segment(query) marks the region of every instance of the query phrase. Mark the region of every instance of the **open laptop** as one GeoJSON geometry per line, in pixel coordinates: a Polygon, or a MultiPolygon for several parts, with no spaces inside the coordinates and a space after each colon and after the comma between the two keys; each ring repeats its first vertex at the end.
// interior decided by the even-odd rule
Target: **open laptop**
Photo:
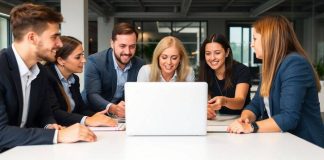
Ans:
{"type": "Polygon", "coordinates": [[[203,82],[127,82],[125,85],[125,104],[126,126],[126,131],[127,135],[206,135],[207,117],[207,83],[203,82]]]}

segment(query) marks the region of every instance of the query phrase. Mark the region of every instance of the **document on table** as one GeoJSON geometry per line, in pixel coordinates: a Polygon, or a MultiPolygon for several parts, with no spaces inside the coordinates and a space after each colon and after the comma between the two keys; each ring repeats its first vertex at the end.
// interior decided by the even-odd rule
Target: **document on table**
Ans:
{"type": "Polygon", "coordinates": [[[231,115],[221,114],[217,114],[215,119],[207,121],[207,132],[210,133],[218,133],[227,132],[228,125],[230,125],[233,121],[239,117],[239,115],[231,115]]]}
{"type": "Polygon", "coordinates": [[[107,113],[108,116],[112,118],[117,120],[119,124],[120,123],[125,123],[125,118],[119,117],[113,114],[107,113]]]}
{"type": "Polygon", "coordinates": [[[211,120],[208,120],[207,124],[209,125],[207,126],[214,125],[221,125],[225,126],[225,125],[227,126],[233,122],[233,121],[239,117],[239,115],[231,115],[221,114],[217,114],[215,119],[211,120]]]}
{"type": "Polygon", "coordinates": [[[227,127],[229,126],[224,126],[218,125],[220,126],[207,126],[207,133],[222,133],[227,132],[227,127]]]}
{"type": "Polygon", "coordinates": [[[125,124],[126,123],[117,123],[119,124],[115,127],[88,127],[90,130],[95,131],[124,131],[126,127],[125,124]]]}

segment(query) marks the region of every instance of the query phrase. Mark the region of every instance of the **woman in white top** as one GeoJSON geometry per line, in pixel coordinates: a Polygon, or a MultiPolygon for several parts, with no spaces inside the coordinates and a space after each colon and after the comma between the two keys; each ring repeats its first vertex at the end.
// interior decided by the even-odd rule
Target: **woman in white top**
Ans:
{"type": "Polygon", "coordinates": [[[189,66],[189,62],[187,54],[185,49],[182,43],[178,38],[171,36],[167,36],[162,39],[157,45],[154,51],[152,60],[152,64],[145,65],[141,68],[138,74],[137,81],[140,82],[183,82],[187,81],[191,82],[195,81],[193,69],[189,66]]]}

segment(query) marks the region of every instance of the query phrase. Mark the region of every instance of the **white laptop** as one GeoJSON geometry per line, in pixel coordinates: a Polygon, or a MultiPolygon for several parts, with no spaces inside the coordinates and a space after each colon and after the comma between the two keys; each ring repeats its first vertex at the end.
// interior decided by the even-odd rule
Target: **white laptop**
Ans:
{"type": "Polygon", "coordinates": [[[207,119],[207,83],[203,82],[127,82],[125,85],[125,104],[126,126],[126,131],[127,135],[206,135],[207,119]]]}

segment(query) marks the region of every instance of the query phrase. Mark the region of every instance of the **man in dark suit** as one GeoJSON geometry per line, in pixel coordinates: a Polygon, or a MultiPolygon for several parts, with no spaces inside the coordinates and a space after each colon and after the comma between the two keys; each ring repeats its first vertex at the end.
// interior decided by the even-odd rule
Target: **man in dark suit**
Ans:
{"type": "Polygon", "coordinates": [[[50,107],[56,104],[56,99],[51,95],[54,93],[49,90],[47,76],[43,67],[37,62],[41,60],[54,61],[57,49],[61,47],[62,43],[60,39],[59,26],[63,19],[62,15],[45,6],[30,4],[23,4],[13,8],[10,14],[10,23],[14,38],[14,41],[11,47],[4,49],[0,53],[0,146],[0,151],[20,145],[49,144],[63,142],[90,141],[95,141],[96,137],[89,129],[84,126],[77,124],[67,128],[64,128],[56,124],[55,120],[53,119],[50,107]]]}
{"type": "Polygon", "coordinates": [[[124,84],[127,82],[135,82],[137,79],[137,75],[139,70],[145,62],[143,60],[135,56],[136,47],[136,43],[138,34],[135,28],[131,25],[127,23],[120,23],[115,25],[113,31],[112,31],[111,48],[94,54],[88,57],[85,69],[85,89],[83,92],[83,97],[85,101],[89,103],[93,110],[97,112],[107,108],[109,113],[116,115],[119,117],[125,117],[124,94],[124,84]]]}

